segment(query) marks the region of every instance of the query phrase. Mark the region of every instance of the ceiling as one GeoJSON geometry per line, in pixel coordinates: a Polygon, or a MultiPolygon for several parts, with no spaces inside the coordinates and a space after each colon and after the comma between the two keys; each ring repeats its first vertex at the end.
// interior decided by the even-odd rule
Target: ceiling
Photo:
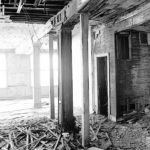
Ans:
{"type": "Polygon", "coordinates": [[[65,5],[67,5],[70,0],[0,0],[2,4],[0,4],[5,6],[5,15],[9,15],[11,20],[14,22],[35,23],[40,23],[45,24],[48,20],[49,19],[59,12],[65,5]],[[18,8],[21,3],[21,7],[22,6],[20,13],[17,13],[18,8]]]}
{"type": "Polygon", "coordinates": [[[120,17],[135,10],[144,5],[150,2],[149,0],[90,0],[88,4],[82,9],[82,12],[88,12],[89,16],[90,19],[93,20],[99,21],[99,23],[106,23],[113,22],[119,18],[120,17]]]}

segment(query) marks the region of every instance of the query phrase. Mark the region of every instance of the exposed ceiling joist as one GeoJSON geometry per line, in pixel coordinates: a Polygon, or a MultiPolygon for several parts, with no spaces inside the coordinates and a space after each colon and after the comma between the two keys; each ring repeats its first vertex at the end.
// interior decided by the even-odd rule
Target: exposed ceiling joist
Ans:
{"type": "MultiPolygon", "coordinates": [[[[60,10],[59,8],[44,8],[46,9],[40,8],[35,8],[27,7],[23,7],[23,9],[28,10],[32,10],[36,11],[34,10],[41,11],[56,11],[56,12],[60,10]]],[[[17,7],[5,7],[5,9],[16,10],[19,8],[17,7]]]]}
{"type": "MultiPolygon", "coordinates": [[[[36,16],[38,15],[38,17],[36,18],[38,22],[44,23],[62,9],[70,0],[53,0],[45,2],[42,2],[42,0],[5,0],[1,2],[5,5],[5,12],[8,16],[9,14],[11,19],[12,18],[15,22],[17,19],[19,23],[18,15],[22,15],[29,16],[25,18],[32,18],[34,14],[38,14],[36,16]],[[17,18],[15,21],[15,17],[17,18]]],[[[25,20],[25,22],[28,21],[34,22],[34,20],[25,20]]],[[[21,22],[23,21],[21,17],[21,22]]]]}
{"type": "MultiPolygon", "coordinates": [[[[53,2],[55,1],[56,3],[56,1],[59,2],[64,1],[64,0],[42,0],[42,2],[50,2],[48,1],[53,2]]],[[[65,0],[67,2],[71,1],[69,0],[65,0]]]]}
{"type": "MultiPolygon", "coordinates": [[[[64,4],[60,3],[49,3],[43,4],[45,3],[41,3],[37,6],[41,8],[47,7],[45,8],[50,7],[62,7],[60,8],[64,7],[64,4]]],[[[24,2],[24,7],[30,7],[35,8],[35,6],[33,4],[24,2]]],[[[15,4],[13,3],[5,3],[5,6],[7,7],[11,7],[15,4]]],[[[17,4],[18,6],[18,3],[17,4]]]]}

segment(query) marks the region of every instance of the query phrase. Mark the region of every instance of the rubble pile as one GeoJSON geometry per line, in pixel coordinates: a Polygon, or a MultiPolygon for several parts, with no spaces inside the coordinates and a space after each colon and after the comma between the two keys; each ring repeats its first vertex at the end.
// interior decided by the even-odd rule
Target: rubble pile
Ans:
{"type": "MultiPolygon", "coordinates": [[[[3,150],[83,150],[83,149],[87,150],[99,148],[97,149],[102,150],[136,150],[134,149],[141,150],[150,150],[150,114],[141,115],[141,118],[137,118],[138,115],[134,112],[131,116],[124,116],[124,120],[122,119],[117,123],[112,122],[105,117],[104,116],[92,114],[90,117],[90,123],[89,146],[88,144],[89,149],[82,146],[81,143],[81,130],[77,133],[77,130],[70,132],[65,132],[59,124],[58,126],[57,120],[51,120],[47,118],[42,118],[26,120],[15,122],[10,123],[4,126],[0,126],[0,149],[3,150]],[[131,123],[131,120],[134,120],[135,123],[131,123]],[[135,118],[136,118],[136,122],[135,122],[135,118]]],[[[77,116],[76,119],[76,126],[81,129],[81,116],[77,116]]]]}
{"type": "Polygon", "coordinates": [[[150,150],[150,115],[137,112],[133,112],[132,114],[124,116],[119,122],[115,123],[107,119],[103,116],[99,115],[95,115],[90,117],[90,132],[89,143],[89,147],[95,147],[107,150],[150,150]]]}
{"type": "Polygon", "coordinates": [[[0,149],[3,150],[52,150],[60,150],[64,149],[69,150],[75,150],[79,148],[81,149],[82,147],[78,139],[75,135],[63,132],[62,131],[61,127],[57,124],[57,121],[53,121],[46,118],[38,118],[40,119],[35,119],[24,121],[19,122],[7,125],[7,126],[0,127],[0,149]]]}

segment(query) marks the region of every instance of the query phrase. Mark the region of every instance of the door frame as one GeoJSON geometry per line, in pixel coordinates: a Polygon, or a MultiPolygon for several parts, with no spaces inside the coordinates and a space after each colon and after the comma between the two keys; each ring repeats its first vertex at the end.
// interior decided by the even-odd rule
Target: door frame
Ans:
{"type": "Polygon", "coordinates": [[[110,60],[109,53],[103,53],[99,54],[95,54],[94,57],[94,67],[95,65],[94,69],[95,83],[94,89],[95,87],[95,101],[96,113],[98,113],[98,91],[97,76],[98,72],[97,71],[97,62],[98,58],[106,57],[107,59],[107,87],[108,101],[108,119],[110,116],[110,65],[109,64],[110,60]]]}

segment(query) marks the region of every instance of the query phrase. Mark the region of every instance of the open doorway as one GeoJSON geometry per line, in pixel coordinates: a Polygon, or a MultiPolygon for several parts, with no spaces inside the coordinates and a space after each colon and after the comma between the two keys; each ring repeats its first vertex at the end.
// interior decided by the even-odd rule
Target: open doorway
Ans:
{"type": "Polygon", "coordinates": [[[96,89],[97,93],[96,91],[97,103],[97,112],[100,114],[107,116],[110,114],[109,109],[109,74],[108,70],[109,70],[108,56],[106,55],[107,56],[103,55],[105,56],[100,56],[96,57],[96,85],[97,85],[96,89]]]}

